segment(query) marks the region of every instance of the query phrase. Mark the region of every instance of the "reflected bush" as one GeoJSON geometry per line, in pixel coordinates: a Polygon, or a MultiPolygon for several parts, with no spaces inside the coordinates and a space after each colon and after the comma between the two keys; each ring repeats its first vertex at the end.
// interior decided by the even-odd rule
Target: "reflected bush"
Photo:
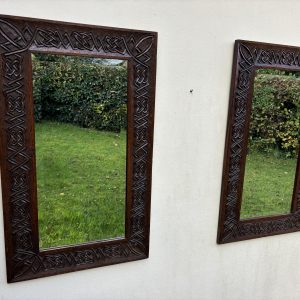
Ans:
{"type": "Polygon", "coordinates": [[[92,58],[74,58],[69,56],[46,55],[42,54],[33,56],[33,94],[35,106],[34,108],[35,120],[38,122],[44,119],[58,121],[96,129],[119,132],[122,128],[126,128],[127,118],[127,68],[125,64],[113,65],[101,64],[99,61],[92,58]]]}
{"type": "Polygon", "coordinates": [[[276,151],[283,154],[287,157],[295,157],[297,153],[299,145],[300,103],[300,80],[297,73],[287,73],[283,71],[273,70],[259,70],[255,78],[251,118],[250,123],[250,148],[266,152],[276,151]]]}

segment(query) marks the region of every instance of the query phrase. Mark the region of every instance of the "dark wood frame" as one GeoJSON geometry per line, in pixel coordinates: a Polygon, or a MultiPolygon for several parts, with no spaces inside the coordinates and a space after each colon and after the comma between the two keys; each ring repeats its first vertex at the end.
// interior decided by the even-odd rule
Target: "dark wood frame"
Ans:
{"type": "Polygon", "coordinates": [[[263,217],[244,219],[240,220],[240,214],[243,183],[246,159],[254,81],[255,71],[260,68],[272,68],[296,71],[300,71],[300,48],[296,47],[237,40],[234,49],[231,90],[228,115],[228,119],[224,159],[219,221],[217,243],[225,243],[291,232],[300,231],[300,161],[299,154],[296,170],[293,196],[291,200],[291,212],[287,214],[263,217]]]}
{"type": "Polygon", "coordinates": [[[157,32],[152,32],[112,28],[0,15],[0,67],[2,71],[0,75],[0,136],[2,196],[3,200],[7,277],[8,282],[14,282],[96,267],[148,258],[149,246],[151,180],[154,108],[156,64],[157,32]],[[126,214],[125,237],[76,245],[39,250],[39,245],[36,188],[34,126],[32,88],[31,52],[40,52],[122,59],[127,59],[129,68],[128,93],[128,116],[126,214]]]}

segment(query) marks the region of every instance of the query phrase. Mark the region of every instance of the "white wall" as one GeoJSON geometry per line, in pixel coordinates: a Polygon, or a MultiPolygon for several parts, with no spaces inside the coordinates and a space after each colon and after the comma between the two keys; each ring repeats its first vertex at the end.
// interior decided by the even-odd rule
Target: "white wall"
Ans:
{"type": "Polygon", "coordinates": [[[0,0],[0,13],[100,25],[158,31],[158,61],[153,175],[150,259],[7,285],[6,278],[2,211],[0,214],[0,300],[26,299],[30,300],[125,299],[206,299],[211,300],[258,299],[265,300],[300,299],[300,233],[289,234],[217,246],[216,240],[223,153],[234,39],[238,38],[258,41],[300,46],[300,1],[260,0],[245,1],[213,0],[193,1],[141,0],[137,1],[107,0],[47,0],[0,0]],[[194,94],[190,94],[189,89],[194,89],[194,94]]]}

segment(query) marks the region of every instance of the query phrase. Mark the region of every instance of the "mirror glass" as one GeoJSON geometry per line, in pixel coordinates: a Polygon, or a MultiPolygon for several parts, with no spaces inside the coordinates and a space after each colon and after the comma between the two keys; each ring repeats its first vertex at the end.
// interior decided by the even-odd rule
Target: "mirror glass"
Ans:
{"type": "Polygon", "coordinates": [[[127,121],[127,61],[121,60],[36,53],[31,55],[32,63],[35,128],[36,163],[39,239],[40,248],[47,248],[126,236],[125,235],[126,169],[127,121]]]}
{"type": "Polygon", "coordinates": [[[255,74],[254,85],[247,154],[242,196],[242,201],[240,218],[246,218],[268,216],[289,213],[291,209],[299,144],[300,104],[300,72],[295,72],[272,69],[258,69],[255,74]]]}

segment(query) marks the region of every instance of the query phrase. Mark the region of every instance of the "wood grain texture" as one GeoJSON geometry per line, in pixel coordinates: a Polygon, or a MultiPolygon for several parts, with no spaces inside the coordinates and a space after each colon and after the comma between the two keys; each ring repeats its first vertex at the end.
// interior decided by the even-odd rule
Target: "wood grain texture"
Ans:
{"type": "Polygon", "coordinates": [[[297,169],[296,171],[293,195],[293,199],[291,199],[291,212],[287,214],[272,216],[247,219],[240,220],[240,214],[243,184],[246,160],[249,130],[255,71],[259,68],[274,68],[284,70],[300,71],[300,48],[296,47],[237,40],[235,43],[232,74],[231,90],[229,107],[223,170],[222,185],[217,243],[225,243],[296,231],[300,230],[300,160],[298,155],[297,169]]]}
{"type": "Polygon", "coordinates": [[[149,249],[150,204],[154,109],[157,36],[155,32],[110,28],[8,16],[0,16],[0,41],[1,71],[0,126],[1,173],[4,215],[7,274],[8,283],[90,268],[147,258],[149,249]],[[126,238],[92,242],[84,244],[50,249],[39,251],[38,236],[35,161],[34,125],[32,90],[32,77],[30,56],[31,52],[40,52],[90,56],[95,57],[128,59],[128,123],[127,156],[126,215],[126,238]]]}

